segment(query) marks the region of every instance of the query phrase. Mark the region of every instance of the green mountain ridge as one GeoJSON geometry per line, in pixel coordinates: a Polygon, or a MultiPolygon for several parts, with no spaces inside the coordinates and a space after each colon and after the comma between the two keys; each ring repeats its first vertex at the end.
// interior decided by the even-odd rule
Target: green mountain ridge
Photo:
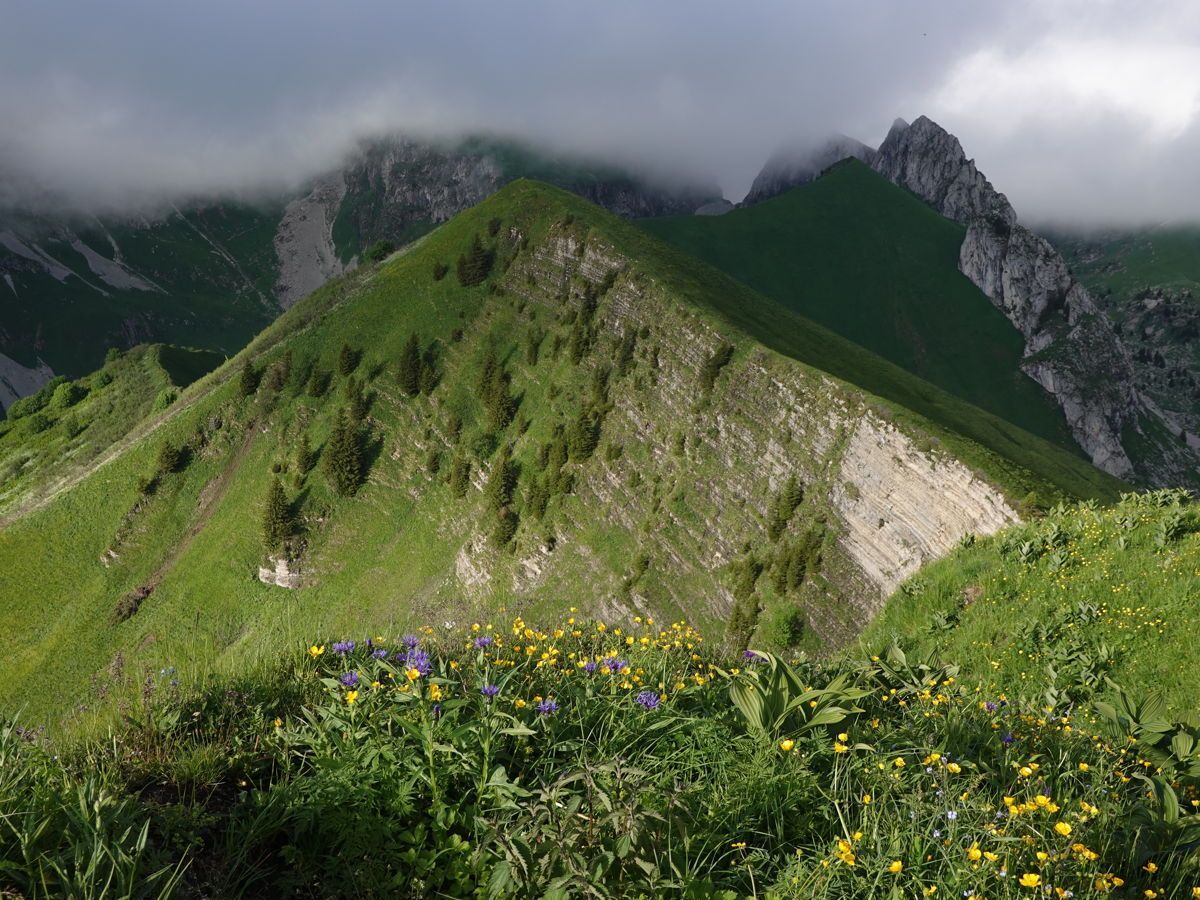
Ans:
{"type": "MultiPolygon", "coordinates": [[[[965,229],[853,158],[832,166],[815,181],[763,202],[716,217],[677,217],[639,220],[648,231],[702,259],[788,307],[941,388],[1073,452],[1080,453],[1053,398],[1019,369],[1023,340],[993,303],[958,270],[958,256],[965,229]]],[[[863,373],[832,370],[876,393],[888,395],[887,385],[863,373]]]]}
{"type": "Polygon", "coordinates": [[[566,596],[595,611],[650,611],[730,628],[736,642],[758,632],[815,649],[847,642],[902,576],[950,547],[963,531],[987,531],[1015,518],[1014,507],[1026,494],[1112,497],[1119,485],[1080,459],[940,392],[568,193],[519,181],[389,260],[331,283],[285,313],[234,359],[184,390],[173,404],[136,424],[94,464],[71,459],[3,486],[6,522],[0,533],[0,623],[17,646],[0,678],[0,700],[45,717],[69,703],[104,709],[99,697],[126,687],[127,672],[172,665],[194,678],[245,664],[313,633],[377,623],[381,629],[508,608],[555,609],[566,596]],[[255,577],[266,559],[258,527],[272,480],[281,482],[293,512],[287,566],[301,587],[288,593],[255,577]],[[831,360],[894,375],[897,397],[913,397],[941,419],[937,424],[811,368],[831,360]],[[350,498],[338,496],[328,458],[339,417],[352,410],[366,480],[350,498]],[[22,685],[53,658],[61,673],[61,693],[29,698],[22,685]],[[416,396],[409,396],[403,363],[412,334],[417,334],[416,396]],[[493,266],[481,286],[461,286],[474,280],[490,258],[493,266]]]}

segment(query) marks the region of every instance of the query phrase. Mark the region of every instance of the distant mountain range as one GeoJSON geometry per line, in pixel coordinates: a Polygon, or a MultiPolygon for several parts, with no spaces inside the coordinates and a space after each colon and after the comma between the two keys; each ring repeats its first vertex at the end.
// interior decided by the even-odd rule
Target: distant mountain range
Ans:
{"type": "Polygon", "coordinates": [[[551,154],[516,141],[479,137],[453,142],[423,142],[398,137],[370,142],[338,169],[318,177],[296,193],[255,203],[224,201],[171,206],[154,216],[100,217],[46,215],[15,208],[0,211],[0,406],[34,391],[57,373],[76,377],[98,366],[108,346],[127,348],[141,342],[168,341],[234,353],[281,311],[334,276],[355,265],[359,252],[373,241],[409,242],[518,177],[533,177],[565,188],[627,217],[687,212],[721,197],[716,187],[691,184],[667,185],[612,165],[551,154]]]}

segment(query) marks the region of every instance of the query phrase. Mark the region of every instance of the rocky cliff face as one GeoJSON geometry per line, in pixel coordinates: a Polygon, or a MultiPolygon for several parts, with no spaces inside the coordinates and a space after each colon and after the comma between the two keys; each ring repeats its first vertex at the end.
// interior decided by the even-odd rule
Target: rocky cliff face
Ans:
{"type": "Polygon", "coordinates": [[[817,146],[809,144],[783,147],[771,156],[755,179],[742,204],[747,205],[760,202],[815,179],[828,167],[844,159],[854,157],[870,165],[874,162],[876,151],[861,142],[843,135],[838,135],[817,146]]]}
{"type": "Polygon", "coordinates": [[[1169,437],[1179,430],[1164,420],[1157,408],[1138,394],[1131,355],[1102,309],[1072,275],[1059,253],[1046,241],[1017,223],[1017,215],[1003,194],[997,192],[963,151],[958,139],[924,116],[909,125],[898,119],[880,147],[873,166],[880,173],[919,196],[944,215],[968,226],[960,254],[960,268],[1011,321],[1026,339],[1026,359],[1022,368],[1058,400],[1075,438],[1097,466],[1114,475],[1157,485],[1195,484],[1200,458],[1179,448],[1182,442],[1169,437]]]}
{"type": "MultiPolygon", "coordinates": [[[[682,609],[703,600],[709,615],[723,620],[729,617],[734,597],[721,587],[720,574],[747,551],[768,561],[777,548],[767,533],[764,511],[791,475],[804,485],[804,501],[780,541],[784,545],[815,525],[825,534],[820,569],[806,583],[804,603],[810,625],[826,641],[835,644],[854,634],[903,580],[925,563],[950,551],[964,534],[986,535],[1018,520],[1017,513],[998,490],[952,456],[930,448],[878,414],[861,395],[824,375],[761,348],[734,359],[721,373],[709,402],[697,403],[696,374],[727,337],[679,303],[657,282],[595,235],[582,242],[565,231],[518,257],[505,278],[505,289],[543,316],[562,309],[564,284],[570,300],[580,304],[587,291],[612,272],[622,272],[598,308],[599,346],[618,345],[625,334],[640,334],[635,378],[614,382],[604,440],[626,448],[622,455],[595,459],[579,475],[575,490],[584,518],[558,523],[558,548],[548,561],[535,553],[512,589],[520,595],[588,549],[578,542],[602,521],[639,536],[644,549],[672,573],[666,588],[682,609]],[[655,471],[654,485],[643,483],[637,473],[655,471]]],[[[636,589],[623,600],[615,584],[612,613],[633,613],[648,607],[636,589]]],[[[479,587],[464,576],[463,591],[479,587]]]]}

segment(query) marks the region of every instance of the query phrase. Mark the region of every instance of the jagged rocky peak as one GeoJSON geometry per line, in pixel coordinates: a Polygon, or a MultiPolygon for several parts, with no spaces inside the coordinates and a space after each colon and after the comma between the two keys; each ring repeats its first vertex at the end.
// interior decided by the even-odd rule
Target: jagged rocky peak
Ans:
{"type": "Polygon", "coordinates": [[[910,124],[901,119],[895,121],[874,157],[872,167],[885,177],[919,196],[945,216],[964,224],[981,217],[995,218],[1009,226],[1016,224],[1016,214],[1005,195],[997,191],[966,155],[958,139],[927,117],[921,116],[910,124]]]}
{"type": "Polygon", "coordinates": [[[795,187],[815,180],[823,171],[836,163],[848,158],[856,158],[870,165],[874,159],[876,151],[859,141],[844,135],[835,135],[822,143],[798,142],[785,145],[772,155],[757,176],[742,204],[749,205],[771,198],[795,187]]]}

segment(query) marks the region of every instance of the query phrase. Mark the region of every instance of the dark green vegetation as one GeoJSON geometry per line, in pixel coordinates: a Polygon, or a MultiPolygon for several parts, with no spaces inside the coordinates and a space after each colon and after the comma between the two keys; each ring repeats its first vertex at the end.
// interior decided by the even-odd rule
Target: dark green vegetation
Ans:
{"type": "Polygon", "coordinates": [[[1052,238],[1078,277],[1104,309],[1131,353],[1140,392],[1149,397],[1182,428],[1193,435],[1200,434],[1200,226],[1163,227],[1126,233],[1085,235],[1058,235],[1052,238]]]}
{"type": "Polygon", "coordinates": [[[721,626],[738,600],[740,636],[816,648],[844,642],[856,633],[872,592],[841,545],[840,456],[858,428],[897,429],[903,452],[933,456],[935,473],[961,459],[1018,503],[1029,494],[1109,496],[1116,484],[1080,460],[907,374],[656,241],[637,228],[561,191],[521,181],[447,224],[405,253],[328,285],[284,314],[241,354],[139,421],[125,424],[100,463],[47,460],[44,478],[4,482],[6,526],[0,533],[0,625],[15,646],[0,674],[0,703],[26,704],[36,720],[78,704],[107,717],[106,696],[135,692],[143,667],[177,666],[190,676],[242,666],[278,642],[372,621],[383,631],[451,609],[553,608],[587,584],[581,606],[615,601],[721,626]],[[260,528],[272,478],[279,480],[291,505],[292,594],[254,578],[267,553],[260,528]],[[922,400],[937,425],[805,366],[836,361],[862,371],[891,372],[900,394],[922,400]],[[487,277],[476,287],[434,276],[435,265],[474,257],[477,244],[495,259],[487,277]],[[61,677],[58,691],[29,696],[28,681],[52,664],[61,677]],[[802,497],[784,524],[780,497],[793,476],[802,497]],[[411,393],[414,332],[421,357],[416,394],[411,393]],[[782,447],[787,459],[765,473],[763,460],[782,447]],[[179,451],[172,466],[159,464],[166,444],[179,451]]]}
{"type": "Polygon", "coordinates": [[[1056,509],[1040,519],[988,539],[968,543],[951,556],[929,566],[902,587],[867,632],[870,641],[901,634],[922,653],[931,652],[961,661],[965,674],[984,683],[1042,696],[1049,707],[1066,709],[1103,689],[1105,677],[1139,688],[1156,688],[1178,716],[1195,709],[1199,687],[1191,641],[1178,639],[1195,628],[1200,569],[1200,514],[1181,491],[1127,496],[1111,507],[1087,504],[1056,509]]]}
{"type": "Polygon", "coordinates": [[[1200,882],[1197,729],[1172,722],[1156,698],[1112,691],[1101,701],[1047,714],[1037,693],[983,691],[955,667],[888,648],[872,659],[817,665],[754,652],[734,661],[710,652],[691,628],[642,620],[605,624],[572,616],[540,630],[521,620],[424,629],[405,638],[321,643],[280,655],[270,664],[199,690],[169,670],[147,676],[126,723],[110,740],[52,744],[14,725],[0,726],[0,887],[28,897],[435,897],[792,898],[1031,897],[1187,897],[1200,882]]]}
{"type": "Polygon", "coordinates": [[[0,270],[12,284],[0,280],[0,314],[5,332],[0,351],[25,366],[34,366],[40,356],[56,373],[78,378],[100,365],[107,348],[157,340],[235,354],[279,312],[274,293],[278,271],[273,242],[283,203],[255,206],[225,203],[173,211],[154,222],[81,220],[51,227],[45,233],[37,222],[0,222],[0,233],[12,224],[25,248],[43,252],[71,271],[61,273],[61,281],[36,263],[0,244],[0,270]],[[75,241],[98,259],[101,267],[117,258],[127,271],[110,283],[101,278],[75,241]],[[136,274],[138,285],[124,283],[129,271],[136,274]],[[68,227],[69,241],[56,235],[68,227]]]}
{"type": "MultiPolygon", "coordinates": [[[[1019,369],[1024,341],[1000,311],[958,270],[958,253],[965,229],[852,158],[836,165],[816,181],[770,200],[717,217],[695,216],[639,220],[643,227],[799,313],[948,392],[1071,451],[1079,452],[1053,399],[1019,369]]],[[[817,365],[866,389],[936,418],[921,402],[895,383],[889,372],[848,359],[824,359],[817,365]]]]}

